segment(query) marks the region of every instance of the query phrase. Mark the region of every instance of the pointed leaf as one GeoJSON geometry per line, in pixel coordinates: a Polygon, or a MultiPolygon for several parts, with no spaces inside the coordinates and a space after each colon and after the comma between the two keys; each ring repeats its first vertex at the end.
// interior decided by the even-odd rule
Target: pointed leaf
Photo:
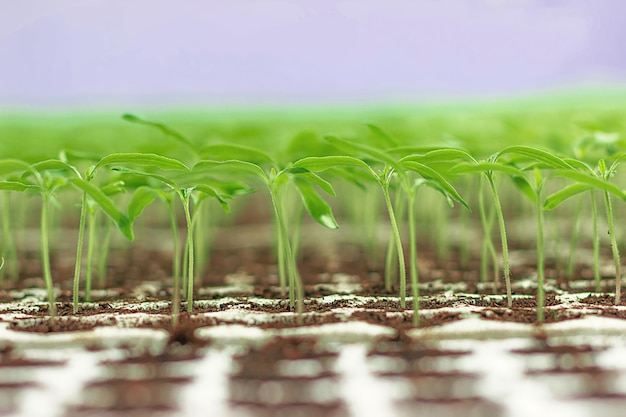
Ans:
{"type": "Polygon", "coordinates": [[[512,176],[509,177],[516,187],[528,198],[534,203],[538,202],[537,201],[537,195],[534,189],[528,180],[525,176],[512,176]]]}
{"type": "Polygon", "coordinates": [[[338,228],[338,225],[333,215],[331,207],[326,202],[317,192],[311,184],[305,180],[297,177],[294,177],[294,182],[304,205],[311,217],[316,221],[327,228],[334,229],[338,228]]]}
{"type": "Polygon", "coordinates": [[[356,142],[332,136],[325,136],[324,139],[338,148],[351,153],[365,155],[369,157],[392,167],[398,172],[402,172],[402,167],[393,157],[377,148],[356,142]]]}
{"type": "Polygon", "coordinates": [[[397,141],[381,128],[373,124],[366,124],[366,125],[372,133],[382,140],[382,144],[385,149],[392,147],[397,147],[398,145],[397,141]]]}
{"type": "Polygon", "coordinates": [[[248,162],[260,165],[268,164],[274,166],[278,165],[274,159],[269,155],[255,148],[238,145],[224,144],[216,144],[202,147],[201,154],[202,159],[219,161],[236,160],[248,162]]]}
{"type": "Polygon", "coordinates": [[[593,189],[593,187],[587,184],[573,184],[562,189],[548,196],[544,202],[544,210],[551,210],[555,208],[565,201],[583,192],[593,189]]]}
{"type": "Polygon", "coordinates": [[[556,169],[575,169],[570,165],[564,159],[544,150],[532,147],[520,145],[514,145],[506,148],[498,154],[498,158],[503,155],[507,154],[511,154],[524,156],[546,164],[551,168],[556,169]]]}
{"type": "Polygon", "coordinates": [[[32,170],[32,166],[26,162],[16,159],[5,159],[0,161],[0,176],[4,176],[13,173],[28,171],[32,170]]]}
{"type": "Polygon", "coordinates": [[[16,181],[0,181],[0,190],[5,191],[16,191],[20,192],[27,191],[40,191],[39,187],[31,184],[24,183],[16,181]]]}
{"type": "Polygon", "coordinates": [[[170,128],[163,124],[149,121],[142,119],[135,115],[129,114],[122,115],[122,119],[129,122],[134,123],[140,124],[156,128],[166,135],[171,137],[191,150],[196,154],[196,148],[194,144],[182,134],[170,128]]]}
{"type": "Polygon", "coordinates": [[[97,203],[100,208],[112,219],[124,236],[131,241],[134,239],[132,224],[128,217],[117,208],[114,202],[97,187],[91,183],[80,178],[71,178],[69,181],[75,186],[84,192],[97,203]]]}
{"type": "Polygon", "coordinates": [[[471,210],[469,205],[449,182],[439,173],[426,165],[413,161],[406,161],[402,163],[406,169],[413,171],[419,174],[423,177],[437,182],[440,186],[448,195],[468,209],[471,210]]]}
{"type": "Polygon", "coordinates": [[[622,199],[626,199],[626,193],[618,187],[604,180],[597,177],[582,173],[577,171],[564,170],[562,171],[556,171],[550,175],[555,176],[564,177],[575,181],[580,184],[586,184],[593,188],[609,192],[622,199]]]}
{"type": "Polygon", "coordinates": [[[192,169],[192,173],[213,172],[219,173],[220,172],[229,172],[243,174],[249,174],[262,179],[267,182],[268,181],[268,177],[264,170],[259,166],[253,163],[242,161],[234,160],[218,161],[204,160],[197,163],[192,169]]]}
{"type": "Polygon", "coordinates": [[[217,190],[210,186],[205,184],[202,184],[195,187],[194,190],[201,193],[200,197],[196,203],[198,204],[204,199],[210,197],[216,198],[220,204],[222,208],[226,213],[230,214],[230,208],[227,200],[228,196],[222,194],[217,190]]]}
{"type": "Polygon", "coordinates": [[[291,167],[298,168],[303,168],[315,172],[322,172],[330,169],[339,168],[346,168],[351,167],[363,169],[373,174],[374,179],[378,177],[371,167],[361,160],[350,156],[325,156],[323,157],[306,157],[295,162],[291,167]]]}
{"type": "Polygon", "coordinates": [[[445,162],[454,161],[460,159],[466,159],[475,162],[477,161],[466,151],[459,149],[450,148],[448,149],[439,149],[428,152],[422,155],[408,155],[401,159],[400,162],[409,161],[413,161],[426,164],[436,162],[445,162]]]}
{"type": "Polygon", "coordinates": [[[328,194],[332,196],[336,196],[334,190],[330,183],[314,173],[309,171],[305,171],[305,172],[297,174],[297,177],[305,180],[315,185],[316,185],[328,194]]]}
{"type": "Polygon", "coordinates": [[[145,208],[153,202],[157,196],[157,194],[155,190],[149,187],[141,186],[135,190],[127,208],[129,221],[134,224],[135,219],[139,217],[145,208]]]}
{"type": "Polygon", "coordinates": [[[97,163],[94,170],[107,165],[134,165],[145,166],[165,170],[177,170],[186,171],[189,169],[183,163],[175,159],[155,154],[145,153],[114,153],[106,156],[97,163]]]}

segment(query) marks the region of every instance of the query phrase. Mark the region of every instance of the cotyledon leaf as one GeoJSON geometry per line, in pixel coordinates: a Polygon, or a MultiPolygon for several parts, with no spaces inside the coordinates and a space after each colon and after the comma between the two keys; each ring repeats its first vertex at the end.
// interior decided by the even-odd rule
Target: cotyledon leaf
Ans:
{"type": "Polygon", "coordinates": [[[338,148],[346,150],[352,153],[358,153],[363,154],[371,158],[384,163],[392,167],[398,172],[402,172],[402,167],[393,157],[377,148],[364,144],[332,136],[325,136],[324,139],[338,148]]]}
{"type": "Polygon", "coordinates": [[[594,189],[591,185],[585,184],[574,184],[566,187],[552,194],[545,199],[543,208],[546,210],[551,210],[555,208],[565,201],[583,192],[594,189]]]}
{"type": "Polygon", "coordinates": [[[215,144],[213,145],[208,145],[202,148],[200,154],[202,159],[209,160],[223,161],[230,160],[237,160],[254,163],[258,165],[269,164],[276,167],[278,165],[274,159],[269,155],[257,149],[250,147],[238,145],[224,144],[215,144]]]}
{"type": "Polygon", "coordinates": [[[376,135],[380,139],[384,142],[383,144],[385,148],[397,147],[398,145],[397,141],[390,135],[388,133],[378,126],[373,124],[367,123],[366,125],[370,131],[376,135]]]}
{"type": "Polygon", "coordinates": [[[311,183],[302,178],[295,177],[294,182],[307,211],[314,220],[326,227],[331,229],[335,229],[339,227],[333,215],[331,207],[326,202],[317,192],[311,183]]]}
{"type": "Polygon", "coordinates": [[[626,192],[615,185],[608,182],[597,177],[576,171],[564,170],[560,170],[552,173],[551,175],[571,179],[581,184],[586,184],[596,189],[607,191],[622,199],[626,199],[626,192]]]}
{"type": "Polygon", "coordinates": [[[468,209],[471,210],[469,205],[449,182],[439,173],[426,165],[413,161],[406,161],[402,163],[406,168],[419,174],[425,178],[436,181],[447,194],[456,201],[458,202],[468,209]]]}
{"type": "Polygon", "coordinates": [[[335,197],[335,192],[332,186],[329,182],[322,178],[318,175],[310,171],[307,171],[296,174],[295,175],[306,180],[311,183],[316,185],[328,194],[335,197]]]}
{"type": "Polygon", "coordinates": [[[449,171],[452,174],[481,173],[489,173],[495,171],[503,172],[511,176],[524,176],[523,171],[513,166],[495,162],[481,161],[475,164],[469,163],[461,163],[451,168],[449,171]]]}
{"type": "Polygon", "coordinates": [[[510,146],[498,153],[498,158],[503,155],[508,154],[520,155],[531,158],[544,163],[553,168],[568,169],[575,169],[562,158],[541,149],[522,145],[513,145],[515,146],[510,146]]]}
{"type": "Polygon", "coordinates": [[[297,168],[303,168],[315,172],[322,172],[330,169],[339,168],[355,167],[363,169],[371,173],[376,177],[376,175],[369,165],[357,158],[349,156],[324,156],[322,157],[309,157],[303,158],[293,163],[292,167],[297,168]]]}
{"type": "Polygon", "coordinates": [[[132,114],[125,114],[121,116],[123,120],[133,123],[137,123],[156,128],[166,135],[171,137],[178,141],[186,146],[195,153],[196,152],[196,148],[192,142],[183,135],[176,131],[161,123],[149,121],[132,114]]]}
{"type": "Polygon", "coordinates": [[[98,205],[115,223],[124,236],[130,241],[134,240],[134,236],[132,227],[132,223],[128,217],[117,208],[114,202],[97,187],[91,183],[80,178],[72,178],[68,181],[91,197],[98,205]]]}
{"type": "Polygon", "coordinates": [[[39,191],[39,187],[31,184],[28,184],[16,181],[0,181],[0,190],[5,191],[16,191],[20,192],[27,191],[39,191]]]}
{"type": "Polygon", "coordinates": [[[95,170],[101,167],[109,165],[132,165],[147,166],[164,170],[178,170],[185,171],[189,170],[187,166],[178,160],[160,155],[148,153],[114,153],[106,156],[99,160],[94,169],[95,170]]]}
{"type": "Polygon", "coordinates": [[[4,159],[0,161],[0,176],[4,176],[12,173],[19,172],[29,171],[33,169],[32,166],[24,161],[16,159],[4,159]]]}
{"type": "Polygon", "coordinates": [[[419,155],[409,155],[402,158],[399,162],[412,161],[423,163],[442,162],[452,161],[460,159],[466,159],[475,162],[475,160],[468,152],[461,149],[447,148],[449,149],[441,149],[433,150],[424,154],[419,155]]]}
{"type": "Polygon", "coordinates": [[[144,209],[152,203],[158,195],[156,190],[150,187],[144,186],[139,186],[134,192],[131,199],[128,204],[128,209],[127,207],[129,221],[130,220],[132,224],[136,218],[140,216],[144,209]]]}

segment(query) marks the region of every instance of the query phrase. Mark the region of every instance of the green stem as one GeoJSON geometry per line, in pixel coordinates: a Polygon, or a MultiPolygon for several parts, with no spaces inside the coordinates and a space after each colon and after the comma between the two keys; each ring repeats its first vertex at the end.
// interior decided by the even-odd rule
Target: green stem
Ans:
{"type": "MultiPolygon", "coordinates": [[[[392,235],[389,239],[388,242],[385,260],[385,289],[389,292],[393,290],[393,285],[397,278],[396,272],[398,271],[394,268],[394,259],[397,255],[396,248],[396,242],[392,235]]],[[[401,204],[401,199],[402,193],[398,192],[395,197],[394,202],[394,207],[398,207],[397,218],[402,216],[401,210],[403,206],[401,204]]]]}
{"type": "Polygon", "coordinates": [[[507,296],[507,302],[508,308],[512,308],[511,283],[509,261],[507,237],[503,213],[502,208],[492,175],[486,175],[493,195],[496,212],[499,224],[500,233],[502,250],[503,265],[507,296]]]}
{"type": "Polygon", "coordinates": [[[45,284],[47,289],[49,305],[49,312],[52,317],[56,316],[56,308],[53,283],[52,280],[50,263],[49,250],[48,223],[48,218],[49,194],[45,193],[43,196],[43,201],[41,213],[41,251],[43,271],[45,284]]]}
{"type": "Polygon", "coordinates": [[[621,295],[621,264],[618,246],[616,237],[615,232],[613,220],[613,211],[609,192],[605,190],[604,195],[607,215],[607,219],[609,232],[611,239],[611,247],[614,261],[615,269],[615,278],[616,282],[615,293],[615,303],[616,305],[620,303],[621,295]]]}
{"type": "Polygon", "coordinates": [[[190,199],[190,195],[182,196],[188,234],[187,239],[188,262],[187,266],[188,270],[187,275],[187,312],[191,313],[193,310],[193,301],[194,279],[194,250],[193,227],[191,218],[189,205],[190,199]]]}
{"type": "MultiPolygon", "coordinates": [[[[300,318],[303,311],[303,288],[289,240],[289,237],[285,222],[282,205],[278,196],[278,192],[273,186],[270,192],[275,215],[279,230],[279,242],[282,242],[283,256],[283,262],[286,261],[289,286],[289,292],[290,308],[293,309],[295,307],[300,318]]],[[[280,251],[279,253],[279,262],[280,260],[280,251]]]]}
{"type": "Polygon", "coordinates": [[[382,184],[382,185],[388,212],[392,228],[393,238],[395,239],[395,243],[398,256],[398,260],[400,273],[400,299],[402,308],[406,308],[406,271],[404,254],[402,246],[401,238],[390,197],[389,192],[388,183],[386,182],[382,184]]]}
{"type": "Polygon", "coordinates": [[[101,243],[98,258],[98,282],[99,288],[105,288],[106,284],[107,276],[108,258],[109,256],[112,231],[111,222],[106,216],[103,216],[104,220],[104,236],[101,243]]]}
{"type": "Polygon", "coordinates": [[[590,189],[591,204],[593,227],[593,267],[595,287],[596,292],[599,293],[601,288],[600,263],[600,238],[599,234],[598,221],[596,201],[594,192],[590,189]]]}
{"type": "Polygon", "coordinates": [[[173,264],[172,268],[173,274],[173,284],[172,307],[172,317],[173,325],[177,325],[180,306],[180,277],[181,273],[180,268],[180,241],[176,215],[176,211],[174,206],[171,202],[168,207],[170,216],[170,222],[172,230],[173,250],[173,264]]]}
{"type": "Polygon", "coordinates": [[[77,314],[79,299],[79,289],[81,270],[84,233],[87,208],[87,194],[83,192],[78,233],[74,276],[73,281],[73,312],[77,314]]]}
{"type": "Polygon", "coordinates": [[[579,238],[580,232],[581,214],[582,208],[582,198],[580,198],[576,207],[574,227],[572,233],[570,241],[569,252],[568,258],[566,266],[566,274],[569,280],[572,278],[574,270],[576,254],[576,249],[578,245],[579,238]]]}
{"type": "Polygon", "coordinates": [[[537,225],[538,229],[537,234],[537,256],[538,260],[537,271],[537,322],[544,322],[544,306],[545,302],[544,281],[544,243],[543,206],[540,194],[541,194],[541,190],[537,190],[537,225]]]}
{"type": "Polygon", "coordinates": [[[304,210],[304,206],[302,204],[298,204],[295,209],[296,213],[295,218],[293,222],[292,243],[292,249],[294,258],[297,259],[299,255],[301,243],[301,227],[303,219],[304,210]]]}
{"type": "Polygon", "coordinates": [[[410,272],[412,292],[413,302],[413,324],[415,327],[419,326],[419,279],[417,265],[417,253],[416,230],[415,207],[416,191],[410,191],[408,198],[408,205],[407,209],[408,213],[410,258],[409,257],[410,265],[410,272]]]}
{"type": "Polygon", "coordinates": [[[8,264],[7,267],[0,270],[0,285],[4,285],[4,278],[5,274],[12,280],[17,278],[18,274],[18,260],[15,240],[12,231],[11,202],[11,195],[9,192],[5,192],[3,196],[2,231],[2,239],[4,256],[5,256],[8,264]]]}
{"type": "Polygon", "coordinates": [[[94,208],[89,212],[88,225],[88,231],[87,254],[85,280],[85,301],[87,302],[91,301],[91,292],[93,280],[92,274],[93,268],[93,255],[95,246],[96,236],[96,209],[94,208]]]}
{"type": "Polygon", "coordinates": [[[481,282],[487,282],[488,254],[491,254],[494,272],[494,282],[498,282],[499,276],[499,269],[497,260],[497,256],[492,236],[492,229],[494,217],[494,212],[492,209],[487,216],[484,203],[483,182],[482,176],[479,180],[479,189],[478,194],[479,212],[483,229],[483,239],[481,255],[481,282]]]}

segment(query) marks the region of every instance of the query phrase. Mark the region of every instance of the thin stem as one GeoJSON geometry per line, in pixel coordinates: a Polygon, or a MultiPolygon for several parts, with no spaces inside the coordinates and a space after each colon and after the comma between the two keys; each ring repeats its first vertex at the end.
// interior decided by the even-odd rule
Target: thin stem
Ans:
{"type": "Polygon", "coordinates": [[[170,217],[170,222],[172,230],[173,250],[173,264],[172,268],[173,274],[173,284],[172,307],[172,317],[173,325],[177,325],[180,307],[180,277],[181,273],[180,266],[180,242],[179,233],[176,215],[176,211],[174,205],[170,202],[168,206],[170,217]]]}
{"type": "MultiPolygon", "coordinates": [[[[398,271],[394,268],[394,259],[397,255],[396,246],[396,241],[391,235],[388,242],[385,260],[385,289],[389,292],[393,290],[393,285],[397,278],[396,272],[398,271]]],[[[394,203],[394,207],[398,207],[398,212],[396,217],[402,217],[403,213],[401,213],[403,207],[401,204],[402,193],[398,192],[395,196],[394,203]]]]}
{"type": "Polygon", "coordinates": [[[621,293],[621,264],[619,251],[616,238],[613,220],[613,211],[609,192],[605,190],[604,195],[607,215],[607,219],[609,232],[611,239],[611,247],[614,261],[615,269],[615,278],[616,282],[615,293],[615,303],[616,305],[620,303],[621,293]]]}
{"type": "Polygon", "coordinates": [[[18,262],[16,244],[12,231],[12,226],[13,220],[11,216],[11,195],[9,192],[5,192],[3,196],[2,231],[2,240],[4,256],[5,256],[8,264],[7,267],[0,270],[0,285],[4,283],[5,272],[10,279],[16,279],[18,275],[18,262]]]}
{"type": "MultiPolygon", "coordinates": [[[[279,231],[279,242],[282,242],[283,254],[283,262],[286,261],[289,284],[289,291],[290,307],[292,310],[295,306],[299,317],[303,310],[303,290],[301,280],[289,241],[289,237],[285,222],[282,205],[278,196],[277,190],[272,185],[270,192],[272,202],[279,231]]],[[[280,260],[280,251],[279,253],[279,262],[280,260]]]]}
{"type": "Polygon", "coordinates": [[[508,308],[512,308],[511,283],[509,261],[507,237],[503,213],[502,208],[492,175],[486,175],[493,195],[496,212],[499,224],[500,233],[502,250],[503,265],[507,296],[507,302],[508,308]]]}
{"type": "Polygon", "coordinates": [[[580,232],[581,214],[582,208],[582,198],[580,198],[576,207],[574,227],[572,233],[570,241],[569,252],[568,259],[566,265],[566,274],[569,279],[571,279],[573,275],[575,263],[576,253],[576,249],[578,245],[579,238],[580,232]]]}
{"type": "Polygon", "coordinates": [[[488,253],[491,255],[493,264],[494,282],[499,282],[499,269],[497,260],[497,256],[493,242],[492,233],[492,229],[494,217],[494,212],[492,209],[487,216],[484,203],[483,183],[483,178],[479,177],[479,184],[478,198],[479,208],[479,212],[483,229],[483,240],[481,254],[481,282],[487,282],[488,253]]]}
{"type": "Polygon", "coordinates": [[[593,227],[593,267],[595,287],[595,291],[599,294],[601,287],[600,264],[600,239],[598,225],[598,221],[596,201],[594,192],[590,189],[591,204],[593,227]]]}
{"type": "Polygon", "coordinates": [[[398,260],[400,273],[400,299],[402,308],[406,308],[406,271],[404,254],[402,246],[401,238],[390,197],[389,192],[388,184],[386,181],[383,185],[383,190],[392,228],[393,238],[395,239],[395,243],[398,256],[398,260]]]}
{"type": "Polygon", "coordinates": [[[101,243],[98,258],[98,282],[99,288],[104,288],[106,285],[107,274],[108,258],[109,256],[112,231],[111,222],[105,215],[104,217],[104,236],[101,243]]]}
{"type": "Polygon", "coordinates": [[[416,221],[415,216],[415,207],[416,191],[411,190],[408,196],[408,205],[407,209],[408,213],[410,255],[409,259],[410,265],[410,272],[412,292],[413,302],[413,324],[415,327],[419,326],[419,279],[417,265],[416,221]]]}
{"type": "Polygon", "coordinates": [[[537,271],[537,322],[544,322],[544,305],[545,301],[544,284],[544,241],[543,208],[542,201],[540,197],[541,189],[537,190],[537,225],[538,229],[537,234],[537,256],[538,260],[537,271]]]}
{"type": "Polygon", "coordinates": [[[83,191],[81,206],[76,253],[75,268],[73,282],[73,312],[77,314],[79,299],[79,289],[81,270],[82,258],[83,242],[87,208],[87,194],[83,191]]]}
{"type": "Polygon", "coordinates": [[[48,193],[44,193],[41,214],[41,250],[44,278],[48,294],[49,308],[49,312],[52,317],[56,316],[56,308],[53,284],[51,274],[49,251],[48,222],[48,213],[49,199],[50,197],[48,193]]]}
{"type": "Polygon", "coordinates": [[[182,196],[188,234],[187,235],[187,240],[188,262],[187,266],[188,270],[187,275],[187,312],[191,313],[193,310],[193,301],[194,279],[194,250],[193,227],[191,219],[189,204],[190,199],[189,195],[182,196]]]}
{"type": "Polygon", "coordinates": [[[86,264],[85,279],[85,301],[88,302],[91,300],[91,292],[93,280],[92,274],[93,270],[93,255],[95,246],[96,236],[96,209],[94,208],[89,212],[88,225],[88,231],[87,254],[86,264]]]}
{"type": "Polygon", "coordinates": [[[292,243],[292,249],[294,258],[298,258],[300,250],[301,240],[301,227],[303,219],[304,207],[301,203],[296,206],[296,213],[295,218],[293,222],[292,243]]]}

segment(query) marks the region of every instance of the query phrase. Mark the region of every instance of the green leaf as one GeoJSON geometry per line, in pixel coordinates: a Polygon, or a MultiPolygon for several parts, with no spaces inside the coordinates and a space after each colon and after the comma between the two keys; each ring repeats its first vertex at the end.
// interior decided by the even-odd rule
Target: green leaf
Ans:
{"type": "Polygon", "coordinates": [[[69,171],[73,173],[78,177],[82,177],[81,176],[77,169],[73,166],[61,160],[51,159],[52,160],[47,160],[35,163],[31,166],[39,172],[46,171],[69,171]]]}
{"type": "Polygon", "coordinates": [[[377,176],[370,166],[361,160],[350,156],[326,156],[322,157],[306,157],[295,162],[292,166],[294,168],[303,168],[315,172],[324,172],[324,171],[336,168],[344,168],[351,167],[360,168],[372,173],[375,178],[377,178],[377,176]]]}
{"type": "Polygon", "coordinates": [[[525,176],[511,176],[509,177],[517,188],[528,198],[535,203],[537,202],[537,195],[534,189],[528,180],[525,176]]]}
{"type": "Polygon", "coordinates": [[[140,216],[144,209],[153,202],[158,195],[157,194],[154,189],[149,187],[143,186],[135,190],[127,208],[129,221],[134,224],[135,219],[140,216]]]}
{"type": "Polygon", "coordinates": [[[37,191],[41,190],[37,186],[16,181],[0,181],[0,190],[7,191],[16,191],[20,192],[27,191],[37,191]]]}
{"type": "Polygon", "coordinates": [[[497,158],[506,154],[511,154],[524,156],[546,164],[548,167],[556,169],[575,169],[563,159],[549,152],[537,148],[520,145],[514,145],[506,148],[497,154],[497,158]]]}
{"type": "Polygon", "coordinates": [[[626,193],[618,187],[606,181],[595,176],[593,176],[576,171],[563,170],[553,172],[550,176],[564,177],[575,181],[580,184],[585,184],[595,189],[606,191],[613,194],[619,198],[626,200],[626,193]]]}
{"type": "Polygon", "coordinates": [[[277,162],[269,155],[255,148],[238,145],[224,144],[217,144],[213,145],[209,145],[202,148],[200,154],[202,159],[219,161],[236,160],[248,162],[258,165],[262,165],[267,164],[273,166],[278,166],[277,162]]]}
{"type": "Polygon", "coordinates": [[[594,189],[593,187],[587,184],[573,184],[562,189],[548,196],[544,202],[543,210],[551,210],[555,208],[565,201],[583,192],[594,189]]]}
{"type": "Polygon", "coordinates": [[[122,173],[127,174],[131,174],[139,176],[142,176],[155,179],[174,190],[178,189],[179,187],[176,182],[168,178],[161,175],[152,173],[135,170],[129,168],[121,167],[113,167],[112,170],[122,173]]]}
{"type": "Polygon", "coordinates": [[[188,167],[181,162],[175,159],[155,154],[147,153],[113,153],[115,154],[110,154],[101,159],[96,165],[94,171],[101,167],[109,165],[134,165],[145,166],[165,170],[175,170],[188,171],[188,167]]]}
{"type": "Polygon", "coordinates": [[[365,155],[369,157],[392,167],[401,174],[403,168],[395,159],[388,154],[374,147],[356,142],[347,140],[332,136],[325,136],[324,139],[338,148],[346,151],[352,153],[365,155]]]}
{"type": "Polygon", "coordinates": [[[406,156],[400,160],[401,163],[407,161],[413,161],[423,163],[425,164],[437,162],[448,162],[460,159],[466,159],[476,163],[476,160],[466,151],[459,149],[450,148],[448,149],[439,149],[428,152],[422,155],[410,155],[406,156]]]}
{"type": "Polygon", "coordinates": [[[413,171],[419,174],[423,177],[434,181],[452,198],[468,209],[471,210],[469,205],[449,182],[439,173],[426,165],[413,161],[406,161],[402,163],[406,169],[413,171]]]}
{"type": "Polygon", "coordinates": [[[305,171],[296,175],[298,176],[296,177],[304,179],[309,182],[316,185],[328,194],[335,197],[335,192],[331,184],[316,174],[309,171],[305,171]]]}
{"type": "Polygon", "coordinates": [[[113,201],[97,187],[91,183],[80,178],[71,178],[69,181],[75,186],[84,192],[97,203],[100,208],[112,219],[124,236],[130,241],[134,240],[134,236],[132,227],[132,223],[128,217],[118,209],[113,201]]]}
{"type": "Polygon", "coordinates": [[[310,183],[303,179],[295,177],[294,182],[304,205],[311,217],[316,221],[327,228],[334,229],[338,228],[338,225],[333,215],[331,208],[310,183]]]}
{"type": "Polygon", "coordinates": [[[125,192],[126,190],[124,181],[115,181],[104,185],[100,187],[101,191],[108,196],[110,196],[120,194],[125,192]]]}
{"type": "Polygon", "coordinates": [[[242,161],[234,160],[220,161],[204,160],[195,164],[192,170],[192,174],[205,172],[208,173],[231,173],[235,175],[245,174],[252,175],[255,177],[260,178],[267,182],[269,179],[264,170],[259,166],[253,163],[242,161]]]}
{"type": "Polygon", "coordinates": [[[12,173],[18,172],[31,171],[33,166],[23,161],[16,159],[4,159],[0,161],[0,176],[5,176],[12,173]]]}
{"type": "Polygon", "coordinates": [[[380,139],[382,140],[384,148],[397,147],[398,145],[397,141],[389,134],[379,127],[373,124],[366,124],[369,130],[380,139]]]}
{"type": "Polygon", "coordinates": [[[448,171],[452,174],[461,174],[482,173],[489,174],[495,171],[503,172],[511,176],[524,176],[523,172],[517,168],[513,166],[500,163],[489,162],[481,161],[476,164],[466,163],[462,163],[453,167],[448,171]]]}
{"type": "Polygon", "coordinates": [[[217,190],[210,186],[205,184],[201,184],[194,187],[194,190],[201,193],[200,198],[196,202],[197,205],[199,202],[208,197],[212,197],[217,199],[220,204],[222,208],[226,213],[230,214],[230,208],[227,200],[228,196],[222,194],[217,190]]]}
{"type": "Polygon", "coordinates": [[[126,121],[156,128],[166,135],[171,137],[191,150],[196,154],[196,148],[194,144],[182,134],[170,128],[163,124],[142,119],[135,115],[129,114],[122,115],[122,119],[126,121]]]}

